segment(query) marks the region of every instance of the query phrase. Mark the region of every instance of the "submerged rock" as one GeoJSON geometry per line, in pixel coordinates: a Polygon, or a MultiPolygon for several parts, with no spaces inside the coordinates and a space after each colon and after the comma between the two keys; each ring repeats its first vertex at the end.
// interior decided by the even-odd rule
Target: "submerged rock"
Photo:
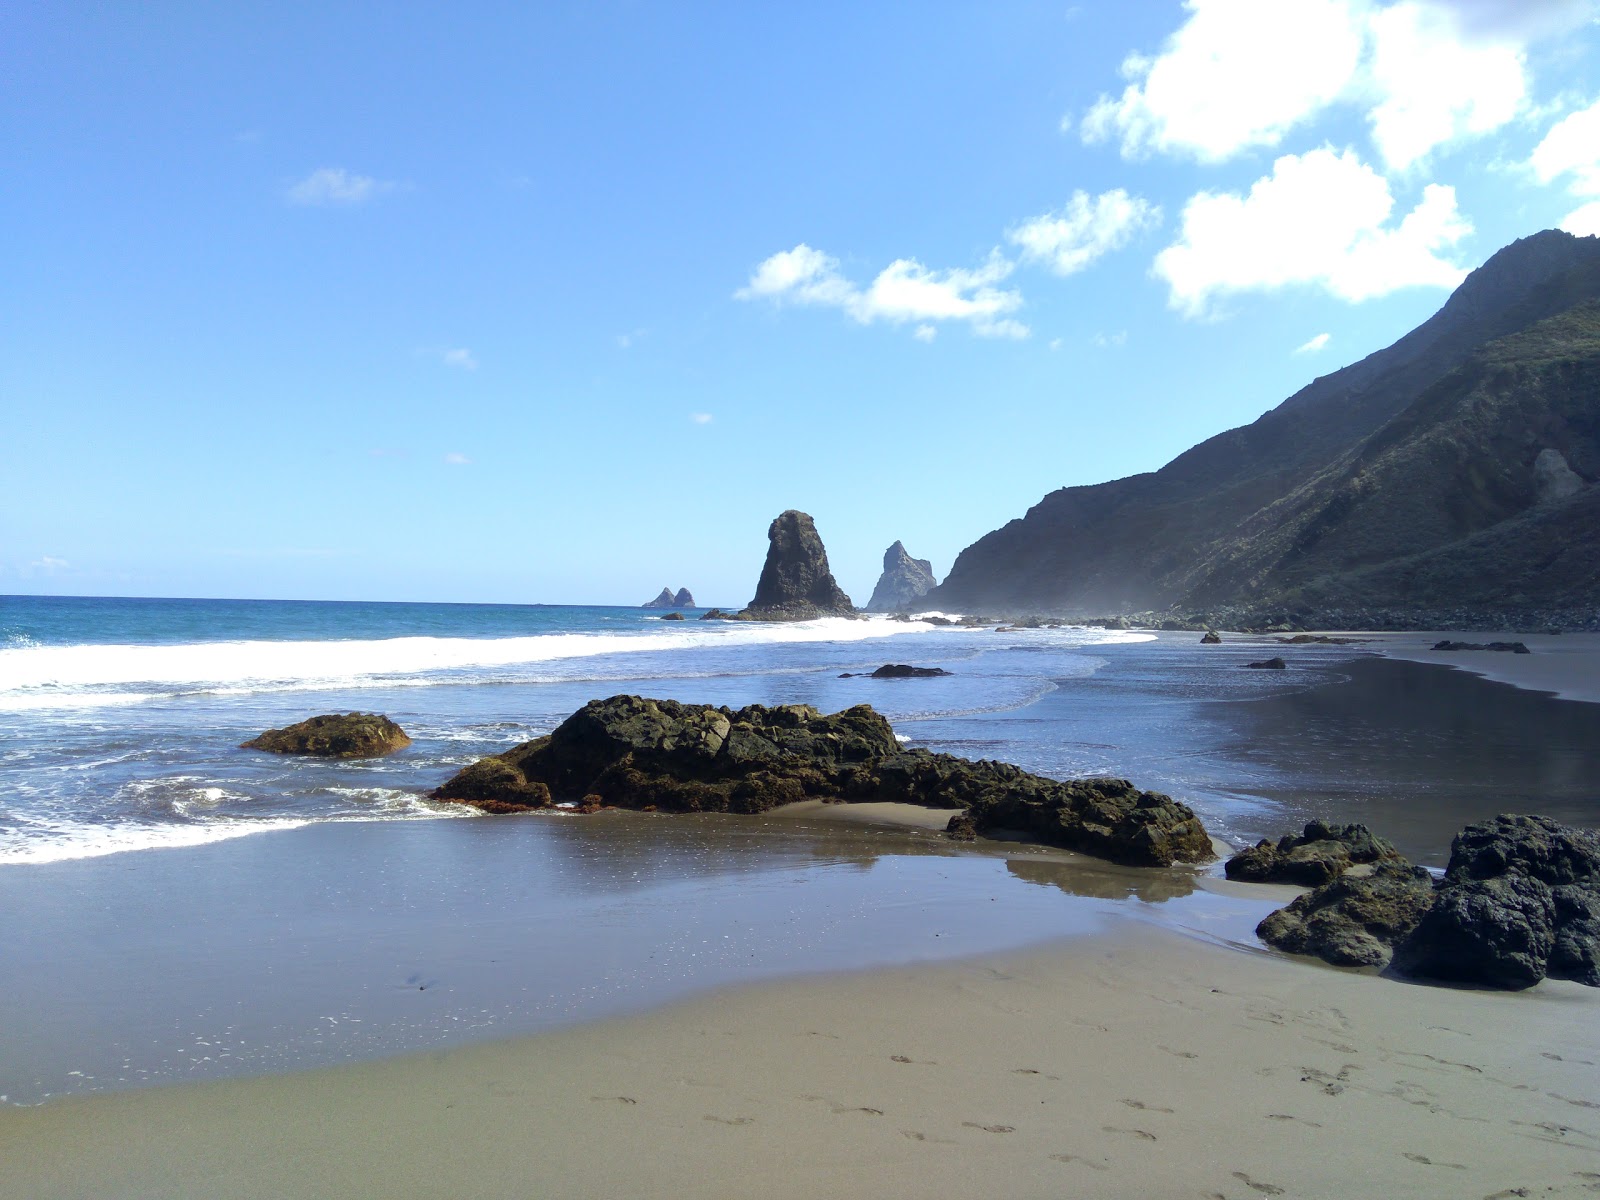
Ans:
{"type": "Polygon", "coordinates": [[[1399,851],[1387,840],[1375,835],[1363,824],[1336,825],[1315,820],[1305,825],[1301,836],[1286,835],[1275,844],[1265,840],[1229,859],[1225,866],[1226,878],[1245,882],[1286,883],[1315,887],[1329,882],[1353,865],[1383,861],[1403,861],[1399,851]]]}
{"type": "Polygon", "coordinates": [[[1245,667],[1251,669],[1284,670],[1288,667],[1286,661],[1280,657],[1274,657],[1270,659],[1246,663],[1245,667]]]}
{"type": "Polygon", "coordinates": [[[882,573],[865,611],[878,612],[891,612],[905,608],[937,586],[930,561],[912,558],[898,539],[884,552],[882,573]]]}
{"type": "Polygon", "coordinates": [[[731,709],[628,696],[592,701],[551,733],[470,765],[432,793],[435,800],[470,804],[491,812],[524,811],[591,797],[594,805],[665,811],[755,813],[805,798],[851,801],[890,801],[964,811],[953,832],[1017,831],[1044,842],[1123,862],[1159,866],[1212,858],[1210,838],[1191,810],[1165,796],[1140,791],[1124,780],[1094,779],[1064,783],[1027,773],[1016,766],[900,747],[886,719],[864,704],[828,716],[804,705],[731,709]]]}
{"type": "Polygon", "coordinates": [[[832,577],[823,543],[809,514],[789,509],[778,516],[768,528],[769,548],[755,596],[748,607],[738,615],[741,619],[771,621],[807,620],[831,616],[855,616],[854,605],[832,577]]]}
{"type": "Polygon", "coordinates": [[[671,621],[682,621],[686,619],[681,612],[676,611],[672,611],[664,614],[660,619],[671,621]]]}
{"type": "Polygon", "coordinates": [[[298,754],[324,757],[351,758],[380,756],[411,745],[411,740],[395,722],[380,714],[350,713],[320,715],[284,728],[268,730],[239,747],[283,754],[298,754]]]}
{"type": "Polygon", "coordinates": [[[838,677],[845,678],[866,677],[882,679],[891,678],[915,678],[948,676],[953,673],[942,668],[921,667],[904,664],[886,664],[869,673],[843,673],[838,677]]]}
{"type": "Polygon", "coordinates": [[[1209,630],[1200,638],[1201,644],[1208,644],[1213,645],[1222,643],[1222,639],[1216,631],[1209,630]]]}
{"type": "Polygon", "coordinates": [[[1314,956],[1340,966],[1382,966],[1390,961],[1394,945],[1414,929],[1435,902],[1430,873],[1401,860],[1384,860],[1367,876],[1341,875],[1265,918],[1255,931],[1265,942],[1286,952],[1314,956]]]}

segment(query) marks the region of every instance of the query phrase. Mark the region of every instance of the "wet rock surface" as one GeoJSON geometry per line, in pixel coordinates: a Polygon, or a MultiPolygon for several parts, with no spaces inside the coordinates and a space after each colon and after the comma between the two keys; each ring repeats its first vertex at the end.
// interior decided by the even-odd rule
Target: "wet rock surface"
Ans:
{"type": "Polygon", "coordinates": [[[1505,989],[1527,989],[1548,976],[1600,987],[1600,832],[1566,826],[1540,816],[1505,815],[1469,826],[1453,840],[1451,859],[1443,880],[1431,885],[1427,873],[1396,858],[1382,858],[1367,878],[1343,874],[1267,917],[1257,929],[1259,937],[1280,949],[1319,956],[1338,965],[1384,965],[1410,976],[1505,989]]]}
{"type": "Polygon", "coordinates": [[[380,714],[350,713],[320,715],[280,729],[267,730],[239,747],[276,753],[341,758],[376,757],[410,746],[411,740],[397,723],[380,714]]]}
{"type": "Polygon", "coordinates": [[[864,704],[827,716],[808,706],[750,706],[737,710],[620,695],[587,704],[550,734],[467,766],[432,794],[435,800],[470,804],[490,812],[528,811],[563,803],[680,812],[760,813],[778,805],[810,798],[843,801],[892,801],[960,811],[950,831],[956,836],[1007,832],[1124,863],[1158,866],[1211,859],[1210,838],[1191,810],[1163,795],[1141,791],[1123,779],[1090,779],[1062,783],[1008,764],[902,748],[885,718],[864,704]]]}
{"type": "Polygon", "coordinates": [[[1338,825],[1314,820],[1305,826],[1301,835],[1287,835],[1275,843],[1265,840],[1229,859],[1225,866],[1226,878],[1245,882],[1284,883],[1315,887],[1327,883],[1354,865],[1386,861],[1403,861],[1403,857],[1391,842],[1375,835],[1363,824],[1338,825]]]}
{"type": "Polygon", "coordinates": [[[1505,652],[1520,654],[1528,654],[1532,651],[1522,642],[1510,642],[1498,641],[1486,643],[1474,643],[1448,640],[1440,640],[1431,648],[1435,651],[1482,651],[1505,652]]]}
{"type": "Polygon", "coordinates": [[[1287,952],[1318,957],[1340,966],[1382,966],[1390,962],[1394,945],[1412,931],[1435,902],[1430,873],[1403,861],[1385,860],[1366,876],[1341,875],[1322,887],[1298,897],[1290,905],[1269,915],[1257,928],[1257,934],[1270,945],[1287,952]]]}
{"type": "Polygon", "coordinates": [[[890,679],[935,677],[948,676],[953,673],[942,668],[921,667],[905,664],[886,664],[870,672],[842,673],[839,678],[865,678],[890,679]]]}

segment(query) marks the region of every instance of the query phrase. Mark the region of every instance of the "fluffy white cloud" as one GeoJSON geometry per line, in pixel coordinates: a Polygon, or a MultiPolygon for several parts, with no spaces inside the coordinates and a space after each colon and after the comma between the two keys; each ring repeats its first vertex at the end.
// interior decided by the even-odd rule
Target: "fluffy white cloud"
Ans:
{"type": "Polygon", "coordinates": [[[1395,204],[1388,182],[1349,150],[1339,153],[1325,147],[1302,156],[1280,156],[1271,175],[1255,181],[1248,194],[1202,192],[1187,201],[1179,238],[1156,257],[1153,272],[1169,286],[1169,304],[1189,317],[1206,315],[1214,298],[1249,291],[1269,291],[1293,285],[1317,286],[1346,301],[1361,301],[1412,286],[1455,287],[1467,271],[1441,254],[1471,231],[1471,226],[1458,212],[1453,188],[1429,184],[1417,206],[1396,224],[1389,221],[1395,204]]]}
{"type": "Polygon", "coordinates": [[[290,202],[301,205],[357,205],[379,194],[392,190],[395,184],[354,173],[341,168],[325,168],[314,171],[288,189],[286,195],[290,202]]]}
{"type": "Polygon", "coordinates": [[[1600,236],[1600,201],[1591,201],[1566,215],[1559,224],[1561,229],[1577,236],[1600,236]]]}
{"type": "Polygon", "coordinates": [[[1293,353],[1297,355],[1318,352],[1325,348],[1331,339],[1331,335],[1325,332],[1316,335],[1295,349],[1293,353]]]}
{"type": "Polygon", "coordinates": [[[1020,338],[1028,336],[1028,327],[1007,315],[1022,307],[1021,293],[996,286],[1011,274],[1015,265],[995,251],[982,266],[975,269],[930,270],[914,259],[897,259],[884,269],[864,288],[843,276],[838,260],[803,243],[790,250],[774,254],[757,266],[746,286],[735,293],[737,299],[836,307],[863,325],[882,320],[897,324],[910,322],[965,321],[980,336],[1020,338]]]}
{"type": "Polygon", "coordinates": [[[1120,97],[1102,96],[1080,122],[1081,137],[1088,143],[1119,139],[1124,156],[1135,157],[1151,151],[1190,155],[1204,162],[1221,161],[1251,147],[1278,145],[1286,133],[1334,101],[1354,77],[1364,48],[1361,18],[1351,0],[1185,0],[1189,16],[1156,57],[1130,55],[1121,69],[1130,82],[1120,97]]]}
{"type": "Polygon", "coordinates": [[[1063,277],[1083,269],[1100,256],[1124,246],[1137,233],[1160,224],[1161,208],[1142,198],[1130,195],[1124,189],[1116,189],[1091,197],[1085,191],[1075,191],[1064,208],[1029,219],[1007,232],[1008,240],[1019,247],[1025,260],[1044,262],[1063,277]]]}
{"type": "Polygon", "coordinates": [[[1540,183],[1549,183],[1568,175],[1568,186],[1572,194],[1580,196],[1600,196],[1600,101],[1588,108],[1569,114],[1553,126],[1532,152],[1528,165],[1540,183]]]}
{"type": "Polygon", "coordinates": [[[1368,114],[1374,143],[1387,164],[1396,169],[1406,169],[1438,146],[1496,130],[1516,118],[1526,102],[1528,87],[1522,36],[1510,26],[1468,26],[1456,6],[1422,0],[1410,0],[1372,12],[1368,19],[1373,45],[1370,67],[1370,91],[1377,101],[1368,114]]]}
{"type": "Polygon", "coordinates": [[[1500,129],[1527,107],[1526,46],[1579,24],[1596,9],[1591,0],[1419,0],[1185,0],[1188,17],[1154,57],[1133,53],[1122,65],[1129,83],[1120,96],[1103,95],[1078,124],[1085,142],[1118,141],[1126,158],[1164,152],[1216,163],[1253,148],[1278,146],[1289,132],[1340,102],[1359,106],[1366,114],[1376,149],[1388,166],[1404,170],[1438,147],[1500,129]]]}

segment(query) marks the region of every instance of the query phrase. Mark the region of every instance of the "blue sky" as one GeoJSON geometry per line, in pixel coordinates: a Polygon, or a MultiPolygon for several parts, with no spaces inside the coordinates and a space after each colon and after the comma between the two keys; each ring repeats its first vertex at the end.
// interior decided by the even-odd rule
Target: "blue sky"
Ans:
{"type": "Polygon", "coordinates": [[[944,575],[959,550],[1057,488],[1155,469],[1202,438],[1251,420],[1311,380],[1388,344],[1436,310],[1456,281],[1504,243],[1546,227],[1600,234],[1600,13],[1593,2],[1255,0],[1125,3],[438,6],[44,5],[21,1],[0,16],[4,253],[0,292],[0,592],[636,604],[667,585],[724,605],[750,598],[772,515],[795,506],[815,515],[842,585],[863,603],[895,538],[944,575]]]}

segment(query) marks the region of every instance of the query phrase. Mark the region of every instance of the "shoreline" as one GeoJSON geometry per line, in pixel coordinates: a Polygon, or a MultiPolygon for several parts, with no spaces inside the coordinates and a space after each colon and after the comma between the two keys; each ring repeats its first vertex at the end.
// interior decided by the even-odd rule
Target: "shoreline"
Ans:
{"type": "Polygon", "coordinates": [[[1431,633],[1411,632],[1372,632],[1348,635],[1372,639],[1366,648],[1392,658],[1437,665],[1444,665],[1520,689],[1548,693],[1559,699],[1600,704],[1600,633],[1520,634],[1503,639],[1524,642],[1532,652],[1527,655],[1488,651],[1433,651],[1434,643],[1445,638],[1475,642],[1493,640],[1500,635],[1440,631],[1431,633]]]}
{"type": "Polygon", "coordinates": [[[289,1074],[61,1099],[36,1108],[0,1109],[9,1185],[32,1197],[125,1196],[629,1195],[918,1197],[935,1196],[1444,1195],[1591,1194],[1600,1180],[1600,996],[1577,985],[1545,983],[1523,995],[1420,987],[1203,941],[1125,918],[1105,933],[1029,951],[724,989],[647,1013],[487,1044],[289,1074]]]}

